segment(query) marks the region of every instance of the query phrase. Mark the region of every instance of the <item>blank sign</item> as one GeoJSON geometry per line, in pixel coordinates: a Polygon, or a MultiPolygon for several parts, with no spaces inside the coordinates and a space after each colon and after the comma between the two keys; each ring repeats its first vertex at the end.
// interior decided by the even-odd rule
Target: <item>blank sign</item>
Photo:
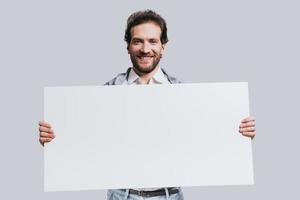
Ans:
{"type": "Polygon", "coordinates": [[[248,83],[203,83],[199,84],[142,85],[120,86],[87,86],[65,87],[46,87],[44,91],[44,119],[52,124],[57,137],[51,142],[45,145],[44,152],[44,191],[88,190],[95,189],[141,188],[156,187],[220,185],[234,185],[253,184],[253,173],[251,139],[243,136],[238,132],[240,121],[249,115],[248,88],[248,83]]]}

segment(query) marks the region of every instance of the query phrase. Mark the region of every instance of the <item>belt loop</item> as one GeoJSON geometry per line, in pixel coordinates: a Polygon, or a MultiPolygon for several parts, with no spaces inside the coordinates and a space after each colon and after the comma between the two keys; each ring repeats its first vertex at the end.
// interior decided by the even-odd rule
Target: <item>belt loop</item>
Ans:
{"type": "Polygon", "coordinates": [[[124,194],[124,200],[127,200],[129,195],[129,189],[126,189],[125,193],[124,194]]]}
{"type": "Polygon", "coordinates": [[[166,195],[166,199],[169,199],[169,193],[168,188],[164,188],[166,195]]]}

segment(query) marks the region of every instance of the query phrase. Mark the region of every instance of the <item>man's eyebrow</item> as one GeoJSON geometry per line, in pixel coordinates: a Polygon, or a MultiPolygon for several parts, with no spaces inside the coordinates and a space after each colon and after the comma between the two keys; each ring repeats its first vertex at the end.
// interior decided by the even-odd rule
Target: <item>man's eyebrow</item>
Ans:
{"type": "Polygon", "coordinates": [[[144,40],[142,38],[134,37],[136,38],[132,38],[132,40],[144,40]]]}
{"type": "Polygon", "coordinates": [[[150,38],[147,40],[152,41],[159,41],[161,39],[154,38],[150,38]]]}

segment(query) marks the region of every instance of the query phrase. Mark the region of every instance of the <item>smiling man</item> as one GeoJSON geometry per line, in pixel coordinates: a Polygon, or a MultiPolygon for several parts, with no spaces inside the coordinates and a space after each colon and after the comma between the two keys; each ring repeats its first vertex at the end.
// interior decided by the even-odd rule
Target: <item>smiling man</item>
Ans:
{"type": "Polygon", "coordinates": [[[165,48],[165,44],[162,44],[160,39],[161,31],[160,27],[156,23],[149,21],[149,22],[134,26],[131,30],[132,38],[129,40],[128,49],[133,66],[133,70],[139,75],[143,77],[147,84],[151,78],[159,69],[159,63],[165,48]]]}
{"type": "MultiPolygon", "coordinates": [[[[128,68],[126,72],[118,75],[104,85],[123,85],[146,84],[172,84],[181,83],[177,79],[169,75],[164,69],[159,66],[160,59],[161,59],[168,41],[167,32],[167,26],[165,20],[158,14],[150,10],[138,11],[129,16],[125,33],[125,40],[127,43],[127,48],[132,64],[132,68],[128,68]]],[[[140,188],[130,189],[108,190],[107,197],[108,200],[145,200],[143,199],[160,200],[166,199],[173,200],[183,200],[183,195],[181,189],[178,187],[173,187],[171,188],[140,188]]],[[[55,138],[55,134],[51,126],[48,122],[41,121],[39,124],[39,128],[40,136],[39,140],[42,145],[45,143],[50,142],[55,138]]],[[[255,119],[252,117],[248,117],[241,120],[239,131],[243,136],[254,138],[255,134],[255,119]]],[[[134,122],[131,126],[134,127],[134,122]]]]}

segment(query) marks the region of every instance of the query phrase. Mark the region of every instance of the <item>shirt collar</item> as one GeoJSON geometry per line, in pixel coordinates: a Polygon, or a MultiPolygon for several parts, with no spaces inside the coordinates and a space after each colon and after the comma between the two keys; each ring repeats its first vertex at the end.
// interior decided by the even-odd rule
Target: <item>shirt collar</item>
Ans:
{"type": "MultiPolygon", "coordinates": [[[[149,83],[152,84],[150,83],[159,84],[168,84],[169,82],[162,71],[160,67],[155,74],[154,74],[149,83]]],[[[138,74],[131,68],[128,76],[128,84],[130,84],[137,83],[137,82],[139,78],[138,74]]]]}

